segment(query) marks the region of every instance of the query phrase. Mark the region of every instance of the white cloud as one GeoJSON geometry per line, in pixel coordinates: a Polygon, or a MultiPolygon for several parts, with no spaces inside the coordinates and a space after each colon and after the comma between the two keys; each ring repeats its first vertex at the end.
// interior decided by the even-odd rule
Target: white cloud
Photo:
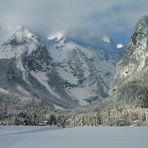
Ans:
{"type": "Polygon", "coordinates": [[[65,30],[69,32],[77,34],[85,32],[93,32],[91,31],[97,32],[101,31],[102,32],[111,32],[111,31],[120,33],[132,28],[138,19],[142,16],[148,13],[147,8],[147,4],[148,4],[147,0],[135,0],[137,1],[131,0],[0,0],[0,22],[4,24],[9,24],[9,27],[12,28],[18,24],[23,24],[41,31],[41,32],[48,33],[52,32],[55,30],[65,30]]]}

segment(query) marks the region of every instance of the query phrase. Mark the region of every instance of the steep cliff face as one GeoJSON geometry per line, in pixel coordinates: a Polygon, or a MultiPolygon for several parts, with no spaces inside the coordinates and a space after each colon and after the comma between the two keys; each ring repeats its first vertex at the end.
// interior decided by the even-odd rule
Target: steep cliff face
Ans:
{"type": "Polygon", "coordinates": [[[144,15],[137,23],[133,31],[129,45],[125,52],[124,56],[123,57],[117,65],[117,73],[114,81],[113,82],[110,93],[111,98],[115,99],[113,100],[118,100],[126,104],[128,103],[136,105],[143,107],[148,107],[148,17],[144,15]]]}

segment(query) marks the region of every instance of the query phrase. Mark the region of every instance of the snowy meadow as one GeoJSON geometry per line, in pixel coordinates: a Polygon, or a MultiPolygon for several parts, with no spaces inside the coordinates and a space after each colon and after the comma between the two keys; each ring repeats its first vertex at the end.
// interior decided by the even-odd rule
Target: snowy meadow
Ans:
{"type": "Polygon", "coordinates": [[[48,127],[30,127],[18,126],[20,127],[13,126],[9,126],[7,127],[0,127],[0,148],[139,148],[139,147],[143,148],[147,148],[148,144],[148,128],[146,127],[80,127],[61,129],[48,127]]]}

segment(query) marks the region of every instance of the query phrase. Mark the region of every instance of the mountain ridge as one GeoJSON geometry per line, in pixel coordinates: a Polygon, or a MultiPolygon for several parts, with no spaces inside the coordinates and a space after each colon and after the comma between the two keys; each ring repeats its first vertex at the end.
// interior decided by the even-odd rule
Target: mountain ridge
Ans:
{"type": "Polygon", "coordinates": [[[148,107],[148,99],[147,101],[148,96],[147,75],[148,69],[147,65],[148,53],[148,41],[147,43],[148,37],[148,16],[145,16],[141,18],[140,19],[135,26],[132,33],[131,40],[127,48],[123,57],[119,62],[117,65],[117,73],[114,81],[113,82],[110,93],[110,98],[116,99],[118,103],[122,101],[122,105],[131,104],[136,105],[134,106],[148,107]]]}

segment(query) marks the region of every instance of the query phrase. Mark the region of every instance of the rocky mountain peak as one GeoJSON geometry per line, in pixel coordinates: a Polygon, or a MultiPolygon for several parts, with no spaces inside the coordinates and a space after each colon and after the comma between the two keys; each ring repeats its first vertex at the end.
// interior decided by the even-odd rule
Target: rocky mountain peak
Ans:
{"type": "Polygon", "coordinates": [[[36,35],[30,31],[26,27],[22,26],[21,26],[17,28],[15,32],[14,31],[11,35],[7,35],[10,36],[3,42],[2,43],[0,47],[0,56],[1,54],[0,58],[8,59],[13,58],[19,58],[26,53],[29,55],[30,54],[34,51],[39,49],[42,45],[42,43],[36,35]]]}
{"type": "Polygon", "coordinates": [[[15,30],[17,31],[13,32],[11,36],[10,36],[8,40],[5,44],[18,45],[22,44],[26,42],[33,41],[31,40],[36,40],[39,38],[37,36],[24,26],[20,26],[15,30]]]}
{"type": "Polygon", "coordinates": [[[141,33],[147,33],[148,31],[148,16],[144,16],[140,18],[136,25],[134,29],[134,32],[141,33]]]}
{"type": "Polygon", "coordinates": [[[131,39],[130,46],[134,47],[135,48],[143,48],[143,49],[147,48],[147,43],[148,45],[147,41],[148,37],[148,16],[144,16],[140,18],[140,19],[137,23],[133,31],[133,33],[131,39]]]}

